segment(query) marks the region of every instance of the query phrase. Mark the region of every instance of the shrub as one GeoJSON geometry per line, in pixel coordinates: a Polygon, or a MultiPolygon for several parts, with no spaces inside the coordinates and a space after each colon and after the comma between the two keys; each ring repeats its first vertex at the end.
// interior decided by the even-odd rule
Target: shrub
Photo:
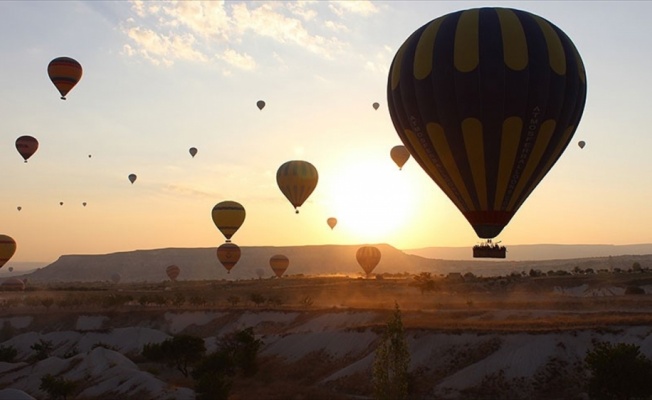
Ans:
{"type": "Polygon", "coordinates": [[[42,339],[38,339],[40,340],[29,347],[35,351],[34,358],[37,360],[43,360],[49,357],[51,352],[53,349],[53,345],[52,341],[47,341],[42,339]]]}
{"type": "Polygon", "coordinates": [[[18,353],[15,347],[11,346],[8,346],[0,345],[0,362],[9,362],[9,363],[13,362],[16,357],[18,353]]]}
{"type": "Polygon", "coordinates": [[[61,399],[66,400],[68,396],[72,394],[77,384],[73,381],[67,380],[63,378],[57,378],[50,374],[47,374],[41,378],[41,383],[39,388],[49,394],[52,398],[56,400],[61,399]]]}
{"type": "Polygon", "coordinates": [[[652,395],[652,361],[642,354],[638,345],[624,343],[614,344],[606,342],[597,342],[593,349],[587,352],[585,362],[591,374],[588,384],[588,393],[592,399],[600,400],[646,398],[652,395]]]}

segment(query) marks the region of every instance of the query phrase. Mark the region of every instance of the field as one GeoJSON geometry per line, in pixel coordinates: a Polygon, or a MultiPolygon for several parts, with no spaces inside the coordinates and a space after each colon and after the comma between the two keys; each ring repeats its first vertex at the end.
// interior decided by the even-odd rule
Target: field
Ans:
{"type": "MultiPolygon", "coordinates": [[[[411,350],[414,398],[482,398],[479,393],[491,394],[496,385],[527,398],[537,398],[537,393],[551,393],[561,382],[550,379],[545,389],[533,383],[553,367],[572,378],[573,396],[581,396],[579,362],[595,340],[636,342],[648,357],[652,356],[652,273],[643,271],[625,273],[526,275],[480,278],[472,276],[386,275],[371,278],[290,276],[279,279],[258,279],[234,281],[184,281],[147,284],[72,283],[29,286],[24,292],[1,292],[0,343],[18,348],[20,364],[0,367],[0,388],[22,389],[39,399],[33,380],[24,377],[32,345],[38,338],[55,342],[53,355],[65,360],[64,353],[74,350],[80,355],[100,357],[92,342],[102,343],[134,364],[138,371],[151,375],[163,384],[133,383],[130,390],[107,384],[101,374],[89,380],[97,387],[106,386],[101,395],[90,396],[88,388],[80,398],[138,398],[145,390],[153,398],[195,398],[186,388],[192,388],[192,381],[143,359],[139,349],[148,342],[159,342],[172,335],[183,333],[203,337],[209,349],[221,335],[250,326],[265,344],[260,356],[260,370],[254,378],[237,380],[232,392],[232,399],[330,399],[367,398],[371,395],[370,370],[375,348],[396,303],[400,308],[411,350]]],[[[75,377],[73,366],[66,366],[61,372],[75,377]]]]}

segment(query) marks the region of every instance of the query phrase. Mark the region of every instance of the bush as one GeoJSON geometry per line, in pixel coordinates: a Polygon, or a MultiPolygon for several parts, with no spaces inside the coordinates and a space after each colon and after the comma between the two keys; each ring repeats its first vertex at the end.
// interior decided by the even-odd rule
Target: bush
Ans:
{"type": "Polygon", "coordinates": [[[56,400],[61,399],[66,400],[68,396],[72,394],[76,386],[75,382],[61,378],[57,378],[50,374],[47,374],[41,378],[41,383],[39,388],[49,394],[52,398],[56,400]]]}
{"type": "Polygon", "coordinates": [[[8,362],[10,363],[14,361],[18,353],[15,347],[11,346],[8,346],[0,345],[0,362],[8,362]]]}
{"type": "Polygon", "coordinates": [[[585,362],[591,374],[588,384],[588,393],[592,399],[601,400],[647,398],[652,395],[652,361],[640,353],[640,347],[633,344],[598,342],[591,351],[587,352],[585,362]]]}
{"type": "Polygon", "coordinates": [[[40,340],[29,347],[36,352],[33,357],[37,360],[43,360],[49,357],[51,352],[53,349],[53,345],[52,341],[47,341],[42,339],[38,339],[40,340]]]}
{"type": "Polygon", "coordinates": [[[154,343],[150,344],[146,344],[143,348],[142,355],[146,358],[152,361],[165,363],[171,366],[175,366],[187,378],[189,374],[189,368],[195,363],[201,359],[206,351],[203,339],[201,338],[189,335],[177,335],[158,344],[154,343]]]}

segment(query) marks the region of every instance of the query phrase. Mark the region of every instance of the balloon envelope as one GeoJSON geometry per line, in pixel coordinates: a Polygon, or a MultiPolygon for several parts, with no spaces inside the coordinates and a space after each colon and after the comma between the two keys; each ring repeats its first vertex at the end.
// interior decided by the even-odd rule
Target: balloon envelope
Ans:
{"type": "Polygon", "coordinates": [[[197,148],[193,147],[192,146],[189,150],[189,152],[193,158],[194,158],[197,153],[197,148]]]}
{"type": "Polygon", "coordinates": [[[48,66],[48,74],[50,79],[61,95],[61,99],[65,100],[68,93],[79,81],[82,76],[82,66],[75,60],[68,57],[58,57],[51,61],[48,66]]]}
{"type": "Polygon", "coordinates": [[[261,100],[260,100],[256,103],[259,110],[262,110],[265,106],[266,105],[265,101],[261,100]]]}
{"type": "Polygon", "coordinates": [[[580,141],[579,140],[578,145],[582,150],[584,148],[586,143],[584,142],[586,141],[580,141]]]}
{"type": "Polygon", "coordinates": [[[31,136],[21,136],[16,140],[15,145],[18,152],[23,157],[25,162],[37,151],[39,145],[38,140],[31,136]]]}
{"type": "Polygon", "coordinates": [[[24,290],[26,285],[24,281],[17,278],[11,278],[4,280],[0,285],[0,286],[2,290],[11,291],[20,291],[24,290]]]}
{"type": "Polygon", "coordinates": [[[222,201],[214,206],[211,213],[212,219],[215,225],[225,237],[227,242],[230,242],[231,237],[235,234],[242,225],[246,216],[246,212],[244,208],[240,203],[233,201],[222,201]]]}
{"type": "Polygon", "coordinates": [[[227,271],[227,273],[230,273],[230,270],[236,265],[239,260],[241,256],[241,252],[240,248],[236,244],[231,242],[228,242],[221,245],[217,248],[217,258],[227,271]]]}
{"type": "Polygon", "coordinates": [[[7,235],[0,234],[0,268],[6,264],[10,260],[14,254],[16,250],[16,243],[13,238],[7,235]]]}
{"type": "Polygon", "coordinates": [[[294,160],[282,164],[277,171],[276,177],[278,186],[281,191],[294,207],[298,214],[297,208],[301,206],[315,189],[318,181],[318,173],[316,168],[310,163],[306,161],[294,160]]]}
{"type": "Polygon", "coordinates": [[[360,265],[367,275],[369,275],[377,265],[381,258],[381,253],[379,249],[375,247],[371,246],[363,246],[358,249],[356,253],[356,258],[359,265],[360,265]]]}
{"type": "Polygon", "coordinates": [[[378,102],[374,102],[372,105],[375,110],[377,110],[379,107],[380,106],[378,102]]]}
{"type": "Polygon", "coordinates": [[[586,98],[586,75],[582,61],[573,43],[560,29],[542,18],[527,12],[505,8],[482,8],[454,12],[431,21],[413,33],[399,49],[390,67],[387,90],[390,115],[397,133],[414,158],[461,211],[480,238],[490,239],[498,235],[568,146],[581,118],[586,98]]]}
{"type": "Polygon", "coordinates": [[[8,270],[9,272],[13,272],[14,270],[14,268],[13,267],[9,267],[8,270]]]}
{"type": "Polygon", "coordinates": [[[118,284],[119,283],[121,279],[121,275],[117,273],[113,273],[111,276],[111,281],[116,284],[118,284]]]}
{"type": "Polygon", "coordinates": [[[330,228],[333,229],[337,224],[337,219],[333,217],[331,217],[327,219],[327,223],[330,228]]]}
{"type": "Polygon", "coordinates": [[[277,277],[281,278],[284,273],[287,269],[289,265],[289,259],[284,255],[275,255],[270,258],[269,262],[270,266],[277,277]]]}
{"type": "Polygon", "coordinates": [[[178,266],[174,265],[171,265],[166,268],[166,273],[170,280],[175,281],[179,275],[180,273],[180,269],[178,266]]]}
{"type": "Polygon", "coordinates": [[[399,168],[402,169],[402,166],[409,160],[410,154],[406,147],[401,145],[393,147],[390,151],[390,156],[399,168]]]}
{"type": "Polygon", "coordinates": [[[132,173],[128,177],[129,181],[133,184],[136,180],[137,179],[137,175],[132,173]]]}
{"type": "Polygon", "coordinates": [[[22,209],[21,205],[20,207],[19,205],[17,208],[18,211],[21,211],[22,209]]]}

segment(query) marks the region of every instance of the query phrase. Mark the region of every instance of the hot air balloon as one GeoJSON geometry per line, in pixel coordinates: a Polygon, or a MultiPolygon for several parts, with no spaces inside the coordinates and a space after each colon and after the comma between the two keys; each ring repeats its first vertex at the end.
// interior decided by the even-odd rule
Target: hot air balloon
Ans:
{"type": "Polygon", "coordinates": [[[217,249],[217,258],[227,271],[228,274],[230,271],[236,264],[239,260],[241,256],[241,252],[240,247],[230,241],[221,245],[217,249]]]}
{"type": "Polygon", "coordinates": [[[88,203],[84,202],[82,204],[85,208],[87,204],[88,203]]]}
{"type": "Polygon", "coordinates": [[[480,238],[491,239],[500,233],[526,199],[555,163],[569,144],[581,118],[586,98],[586,75],[582,61],[573,43],[561,30],[541,17],[523,11],[505,8],[482,8],[455,12],[433,20],[414,32],[399,49],[390,67],[387,92],[390,115],[398,135],[413,157],[461,211],[480,238]]]}
{"type": "Polygon", "coordinates": [[[399,170],[402,170],[402,166],[409,160],[410,154],[406,147],[401,145],[393,147],[390,151],[390,156],[399,168],[399,170]]]}
{"type": "Polygon", "coordinates": [[[180,273],[180,268],[175,265],[171,265],[166,268],[166,273],[170,280],[175,281],[177,281],[176,280],[180,273]]]}
{"type": "Polygon", "coordinates": [[[128,177],[129,181],[133,184],[136,180],[137,179],[137,175],[132,173],[128,177]]]}
{"type": "Polygon", "coordinates": [[[31,136],[21,136],[16,140],[15,145],[18,152],[23,157],[25,162],[37,151],[39,145],[38,140],[31,136]]]}
{"type": "Polygon", "coordinates": [[[372,105],[375,110],[377,110],[379,107],[380,106],[378,102],[374,102],[372,105]]]}
{"type": "Polygon", "coordinates": [[[89,153],[88,158],[91,158],[93,156],[90,154],[89,153]]]}
{"type": "Polygon", "coordinates": [[[381,258],[381,253],[379,249],[375,247],[371,246],[363,246],[358,249],[356,253],[356,258],[358,263],[362,268],[365,272],[368,277],[379,262],[381,258]]]}
{"type": "Polygon", "coordinates": [[[111,276],[111,280],[114,284],[118,284],[119,283],[121,279],[121,275],[117,273],[113,273],[111,276]]]}
{"type": "Polygon", "coordinates": [[[197,148],[193,147],[192,146],[189,150],[190,155],[194,158],[197,153],[197,148]]]}
{"type": "Polygon", "coordinates": [[[13,272],[14,270],[14,268],[13,267],[9,267],[8,270],[9,272],[13,272]]]}
{"type": "Polygon", "coordinates": [[[333,229],[335,227],[337,223],[337,219],[333,217],[331,217],[327,219],[327,223],[330,228],[333,229]]]}
{"type": "Polygon", "coordinates": [[[18,211],[21,211],[22,209],[21,205],[20,207],[19,205],[17,208],[18,211]]]}
{"type": "Polygon", "coordinates": [[[16,243],[13,238],[7,235],[0,234],[0,268],[6,264],[11,258],[14,254],[16,250],[16,243]]]}
{"type": "Polygon", "coordinates": [[[301,206],[314,190],[318,181],[318,174],[317,170],[310,162],[295,160],[286,162],[279,167],[276,177],[278,186],[282,192],[294,207],[297,214],[299,213],[297,208],[301,206]]]}
{"type": "Polygon", "coordinates": [[[275,274],[280,279],[284,273],[287,269],[289,265],[289,259],[284,255],[275,255],[270,258],[269,262],[272,269],[275,274]]]}
{"type": "Polygon", "coordinates": [[[266,105],[265,101],[261,100],[260,100],[256,103],[259,110],[262,110],[265,106],[266,105]]]}
{"type": "Polygon", "coordinates": [[[578,145],[582,150],[584,148],[586,143],[584,142],[586,141],[580,141],[579,140],[578,145]]]}
{"type": "Polygon", "coordinates": [[[65,101],[68,92],[78,83],[82,76],[82,66],[75,60],[68,57],[58,57],[51,61],[48,66],[48,73],[49,77],[61,95],[61,99],[65,101]]]}
{"type": "Polygon", "coordinates": [[[226,238],[226,242],[230,242],[232,237],[242,225],[246,216],[246,212],[244,208],[240,203],[233,201],[222,201],[214,206],[211,213],[214,224],[226,238]]]}
{"type": "Polygon", "coordinates": [[[0,284],[0,288],[4,291],[22,291],[25,289],[26,283],[23,281],[17,278],[8,278],[10,279],[6,279],[0,284]]]}
{"type": "Polygon", "coordinates": [[[59,202],[60,206],[63,206],[64,202],[59,202]]]}

